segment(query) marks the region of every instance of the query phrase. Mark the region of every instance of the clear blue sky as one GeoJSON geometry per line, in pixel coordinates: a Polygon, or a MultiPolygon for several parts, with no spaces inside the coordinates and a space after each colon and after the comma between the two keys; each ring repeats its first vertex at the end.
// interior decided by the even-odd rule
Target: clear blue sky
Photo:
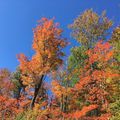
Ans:
{"type": "MultiPolygon", "coordinates": [[[[0,68],[6,67],[11,70],[15,70],[15,69],[18,64],[18,62],[16,58],[16,54],[20,53],[24,53],[28,56],[32,55],[31,44],[32,44],[33,36],[32,30],[36,25],[36,21],[40,19],[42,17],[46,17],[50,18],[55,17],[57,22],[60,22],[61,26],[64,30],[64,35],[72,41],[72,38],[70,38],[70,30],[67,28],[68,24],[72,23],[75,18],[81,13],[85,10],[91,8],[99,14],[104,10],[108,11],[107,12],[107,16],[113,20],[115,24],[115,26],[120,23],[120,0],[0,0],[0,68]]],[[[69,49],[71,46],[66,49],[67,54],[70,54],[69,49]]],[[[71,42],[74,44],[75,46],[75,42],[71,42]]]]}

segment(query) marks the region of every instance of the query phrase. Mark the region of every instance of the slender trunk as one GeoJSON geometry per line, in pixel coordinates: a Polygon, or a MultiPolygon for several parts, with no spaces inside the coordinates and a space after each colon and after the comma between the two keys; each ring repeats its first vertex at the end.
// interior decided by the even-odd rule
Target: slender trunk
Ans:
{"type": "Polygon", "coordinates": [[[68,99],[67,94],[64,99],[65,99],[64,106],[64,112],[67,112],[68,110],[68,99]]]}
{"type": "Polygon", "coordinates": [[[44,75],[42,75],[38,84],[36,85],[35,86],[34,96],[30,105],[31,110],[34,106],[34,104],[40,89],[43,82],[44,75]]]}

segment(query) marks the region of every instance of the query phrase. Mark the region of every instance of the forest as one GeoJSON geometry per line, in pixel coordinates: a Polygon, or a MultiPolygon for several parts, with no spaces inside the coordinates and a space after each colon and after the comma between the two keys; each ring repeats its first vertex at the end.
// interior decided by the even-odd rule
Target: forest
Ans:
{"type": "Polygon", "coordinates": [[[76,41],[77,45],[72,47],[69,57],[66,57],[66,53],[65,48],[73,44],[63,35],[65,31],[61,28],[59,23],[55,22],[55,18],[48,19],[44,17],[37,21],[37,26],[33,30],[33,36],[32,47],[33,53],[31,57],[27,57],[24,53],[18,53],[16,56],[16,60],[18,60],[19,64],[14,72],[12,72],[7,68],[0,68],[0,120],[120,120],[120,53],[120,26],[113,27],[113,21],[109,19],[104,11],[99,15],[91,9],[88,9],[83,12],[74,19],[72,23],[67,26],[71,32],[70,36],[76,41]]]}

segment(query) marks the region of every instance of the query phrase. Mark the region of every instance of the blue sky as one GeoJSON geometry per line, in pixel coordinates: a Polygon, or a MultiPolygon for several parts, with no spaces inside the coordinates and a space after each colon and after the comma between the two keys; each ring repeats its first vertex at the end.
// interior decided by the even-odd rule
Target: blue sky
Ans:
{"type": "MultiPolygon", "coordinates": [[[[16,58],[16,54],[20,53],[24,53],[28,56],[32,55],[31,43],[32,45],[33,36],[32,27],[33,29],[36,25],[37,21],[38,20],[42,17],[46,17],[51,18],[56,17],[55,21],[60,22],[61,27],[64,29],[64,36],[68,38],[71,42],[72,40],[72,45],[75,46],[75,43],[70,36],[70,31],[68,28],[68,24],[71,24],[76,17],[85,10],[90,8],[94,8],[92,9],[99,14],[104,10],[106,10],[108,18],[112,19],[114,22],[114,26],[118,25],[120,22],[120,0],[0,0],[0,68],[4,68],[5,67],[13,71],[15,70],[17,65],[19,64],[16,58]]],[[[67,47],[66,52],[68,55],[70,54],[70,50],[69,50],[71,46],[67,47]]]]}

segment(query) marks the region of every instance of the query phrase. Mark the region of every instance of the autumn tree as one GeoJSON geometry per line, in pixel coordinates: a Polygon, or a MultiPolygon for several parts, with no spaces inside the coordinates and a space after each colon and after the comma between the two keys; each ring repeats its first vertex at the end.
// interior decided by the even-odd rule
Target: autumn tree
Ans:
{"type": "Polygon", "coordinates": [[[71,54],[68,59],[68,64],[64,66],[63,56],[64,58],[64,53],[63,49],[68,43],[62,35],[63,30],[60,28],[58,23],[54,23],[54,19],[43,18],[39,20],[37,26],[33,30],[33,39],[32,48],[34,52],[31,58],[27,57],[23,54],[16,55],[20,63],[18,67],[13,73],[6,69],[0,69],[0,119],[5,120],[71,120],[113,120],[119,120],[120,116],[120,94],[119,96],[120,88],[120,46],[120,25],[114,29],[112,34],[108,34],[111,32],[110,29],[112,25],[112,21],[107,18],[104,11],[100,16],[91,9],[86,11],[75,19],[73,23],[69,26],[72,30],[72,37],[75,38],[79,45],[74,47],[71,50],[71,54]],[[52,82],[51,82],[46,83],[45,79],[51,76],[52,82]],[[48,93],[48,88],[51,93],[48,93]]]}
{"type": "Polygon", "coordinates": [[[71,54],[68,59],[68,68],[73,74],[73,83],[70,84],[73,84],[77,82],[78,75],[76,74],[74,74],[74,70],[78,72],[75,72],[79,74],[79,69],[79,68],[83,68],[81,67],[85,66],[85,60],[89,57],[85,54],[86,50],[87,50],[94,47],[95,44],[100,40],[106,41],[108,37],[110,34],[110,29],[112,25],[112,21],[107,18],[106,15],[105,11],[100,15],[99,15],[91,9],[88,9],[78,16],[69,27],[72,31],[71,35],[79,44],[79,45],[72,48],[71,49],[71,54]]]}
{"type": "MultiPolygon", "coordinates": [[[[120,94],[119,96],[120,90],[120,76],[119,77],[118,77],[113,80],[110,79],[109,81],[111,85],[111,89],[110,87],[109,91],[112,95],[110,107],[113,117],[112,115],[111,120],[119,120],[120,118],[120,113],[119,115],[120,111],[120,106],[119,108],[120,104],[120,94]]],[[[120,53],[119,55],[120,51],[120,26],[116,27],[113,31],[112,36],[110,40],[111,45],[112,45],[115,52],[114,53],[112,64],[109,66],[112,70],[113,71],[115,71],[120,75],[120,53]]]]}
{"type": "Polygon", "coordinates": [[[86,51],[86,55],[88,56],[88,59],[85,60],[86,64],[87,65],[82,67],[84,68],[79,69],[79,80],[75,85],[74,87],[70,85],[70,81],[71,77],[70,76],[67,72],[63,71],[62,73],[61,70],[58,77],[58,73],[57,71],[57,76],[55,80],[52,83],[53,90],[52,88],[52,90],[58,103],[57,102],[57,106],[59,106],[61,113],[61,117],[71,118],[75,119],[73,118],[89,119],[100,119],[105,118],[105,120],[107,120],[110,116],[110,110],[108,113],[109,97],[110,95],[108,91],[107,90],[109,86],[110,85],[106,83],[110,80],[108,79],[113,79],[116,77],[118,77],[118,74],[108,69],[108,63],[110,63],[112,58],[113,58],[113,50],[112,50],[109,42],[104,43],[103,41],[99,41],[95,46],[95,47],[90,49],[86,51]]]}
{"type": "Polygon", "coordinates": [[[0,69],[0,85],[1,83],[0,90],[0,95],[12,96],[10,95],[12,95],[11,91],[13,87],[13,85],[10,79],[11,74],[9,70],[5,68],[4,69],[0,69]]]}
{"type": "Polygon", "coordinates": [[[11,117],[12,120],[18,112],[17,109],[18,109],[17,104],[17,100],[13,99],[13,93],[14,85],[11,80],[10,77],[11,79],[11,73],[8,69],[4,68],[5,69],[0,69],[0,119],[2,120],[6,119],[7,120],[7,118],[11,117]]]}
{"type": "Polygon", "coordinates": [[[14,71],[11,75],[11,80],[14,85],[14,91],[13,89],[14,93],[14,98],[15,98],[19,99],[21,96],[21,91],[24,92],[25,92],[25,85],[23,85],[22,80],[22,73],[19,67],[18,67],[15,72],[14,71]]]}
{"type": "Polygon", "coordinates": [[[49,20],[46,18],[42,18],[38,23],[37,27],[33,29],[34,37],[32,47],[35,52],[31,59],[29,59],[23,54],[18,55],[18,59],[20,62],[20,69],[22,72],[23,85],[24,84],[25,84],[29,86],[33,86],[34,88],[35,89],[33,98],[31,104],[31,108],[33,108],[35,101],[40,89],[42,88],[42,85],[46,75],[51,72],[55,70],[60,66],[58,65],[62,65],[63,62],[61,58],[65,55],[64,54],[61,49],[65,47],[67,43],[63,37],[62,36],[62,28],[61,30],[58,26],[58,23],[54,23],[53,19],[49,20]]]}
{"type": "Polygon", "coordinates": [[[91,9],[89,9],[84,12],[74,20],[73,24],[70,25],[70,27],[72,30],[72,35],[80,44],[89,48],[93,47],[100,39],[105,40],[108,35],[110,31],[109,30],[112,25],[112,21],[107,18],[105,12],[106,11],[102,12],[102,16],[101,14],[100,16],[91,9]]]}
{"type": "MultiPolygon", "coordinates": [[[[79,105],[77,104],[75,107],[75,103],[72,107],[72,109],[76,108],[77,110],[77,106],[80,110],[80,104],[86,105],[89,104],[89,100],[83,99],[84,97],[82,96],[89,96],[89,90],[91,87],[91,95],[92,93],[92,85],[95,86],[96,91],[94,89],[93,95],[104,97],[102,99],[98,97],[94,98],[100,102],[95,104],[102,105],[107,105],[106,109],[108,107],[108,103],[106,97],[106,96],[109,97],[108,93],[107,95],[107,90],[108,86],[110,87],[108,83],[109,79],[113,80],[112,76],[106,75],[109,71],[111,75],[116,71],[112,71],[108,66],[108,65],[112,63],[113,57],[113,50],[109,50],[113,47],[108,43],[103,44],[107,39],[108,35],[109,37],[110,28],[112,25],[112,21],[111,21],[106,17],[104,11],[101,16],[97,15],[97,13],[96,13],[91,10],[88,10],[78,17],[70,27],[73,31],[72,32],[72,36],[80,43],[80,47],[75,47],[71,49],[72,54],[69,58],[69,62],[68,67],[67,75],[65,78],[65,73],[61,79],[61,80],[54,81],[53,84],[53,90],[56,96],[59,96],[59,101],[61,100],[63,96],[66,96],[65,93],[68,89],[72,89],[70,88],[65,86],[64,81],[64,79],[69,79],[68,84],[69,82],[69,86],[76,86],[78,81],[79,81],[80,84],[84,83],[81,86],[83,89],[79,96],[79,93],[78,95],[78,99],[75,99],[72,95],[72,100],[76,100],[71,102],[72,104],[78,101],[79,105]],[[97,82],[93,85],[92,83],[88,83],[91,81],[92,82],[94,81],[92,77],[94,77],[92,76],[96,75],[96,80],[97,82]],[[90,49],[94,51],[93,54],[86,54],[86,51],[89,51],[90,49]],[[97,78],[97,74],[102,74],[100,75],[104,77],[102,78],[97,78]],[[85,77],[82,82],[82,78],[85,74],[86,77],[85,77]],[[101,79],[101,83],[100,80],[98,83],[97,79],[101,79]],[[88,90],[88,92],[86,91],[83,92],[84,89],[88,90]],[[90,66],[89,71],[87,67],[87,66],[90,66]],[[106,55],[105,59],[104,60],[103,56],[106,55]],[[101,61],[96,57],[100,58],[101,56],[101,61]],[[87,89],[86,86],[86,85],[90,86],[87,89]],[[96,74],[92,75],[92,72],[96,74]],[[90,59],[91,63],[88,62],[90,59]],[[98,95],[101,93],[103,95],[98,95]],[[89,81],[87,84],[87,80],[89,81]],[[81,76],[80,78],[78,77],[81,76]],[[87,79],[90,78],[92,79],[87,79]],[[104,90],[102,89],[105,88],[104,90]]],[[[99,116],[100,114],[102,115],[102,107],[101,105],[101,109],[99,105],[99,110],[95,110],[94,112],[91,112],[91,115],[95,115],[99,116]]],[[[69,93],[67,93],[69,97],[67,98],[71,100],[69,93]]],[[[104,117],[107,116],[108,117],[110,115],[106,114],[105,113],[104,117]]],[[[80,85],[79,87],[75,90],[79,89],[80,85]]],[[[64,104],[64,100],[60,102],[63,102],[64,104]]],[[[70,100],[68,104],[70,105],[70,100]]],[[[62,72],[64,73],[65,72],[66,74],[66,71],[62,72]]],[[[73,93],[76,95],[77,91],[76,93],[73,93]]],[[[101,117],[102,120],[102,116],[101,117]]]]}

